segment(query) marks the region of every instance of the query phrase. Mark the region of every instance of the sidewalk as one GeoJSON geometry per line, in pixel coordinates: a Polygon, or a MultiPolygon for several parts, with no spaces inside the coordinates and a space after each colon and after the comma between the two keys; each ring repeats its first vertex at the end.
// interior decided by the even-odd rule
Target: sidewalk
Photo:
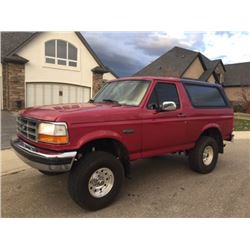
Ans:
{"type": "Polygon", "coordinates": [[[235,118],[240,119],[250,120],[250,114],[244,113],[234,113],[235,118]]]}
{"type": "MultiPolygon", "coordinates": [[[[7,149],[5,150],[1,150],[1,175],[0,173],[1,176],[11,174],[25,170],[31,168],[23,162],[23,161],[18,158],[13,150],[14,149],[7,149]]],[[[234,136],[235,141],[240,139],[244,139],[249,140],[249,145],[250,143],[250,131],[236,131],[234,132],[235,138],[234,136]]]]}
{"type": "Polygon", "coordinates": [[[31,167],[25,164],[22,160],[19,159],[13,150],[14,149],[6,149],[0,151],[1,157],[0,156],[1,162],[1,171],[0,175],[2,176],[4,175],[11,174],[25,170],[31,167]]]}

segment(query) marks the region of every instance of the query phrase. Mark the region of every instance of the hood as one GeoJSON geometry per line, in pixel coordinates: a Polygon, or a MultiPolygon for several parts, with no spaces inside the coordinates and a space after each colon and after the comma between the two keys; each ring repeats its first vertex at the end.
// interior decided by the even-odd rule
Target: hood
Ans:
{"type": "Polygon", "coordinates": [[[134,119],[133,111],[138,110],[138,107],[130,106],[123,106],[115,104],[107,103],[83,103],[79,104],[76,103],[72,104],[67,104],[51,105],[35,107],[25,109],[19,112],[23,116],[46,121],[65,121],[71,123],[94,122],[101,122],[106,121],[130,119],[134,119]],[[130,115],[126,114],[130,112],[130,115]]]}

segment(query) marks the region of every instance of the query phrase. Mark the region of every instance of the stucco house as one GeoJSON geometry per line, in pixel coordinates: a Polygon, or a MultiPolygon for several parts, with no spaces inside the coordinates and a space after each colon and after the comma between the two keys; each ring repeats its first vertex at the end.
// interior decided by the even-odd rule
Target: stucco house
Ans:
{"type": "Polygon", "coordinates": [[[117,77],[109,68],[105,67],[101,61],[91,48],[80,32],[1,32],[1,55],[0,76],[1,98],[1,109],[14,110],[26,107],[41,105],[74,102],[86,102],[95,94],[104,80],[116,79],[117,77]]]}

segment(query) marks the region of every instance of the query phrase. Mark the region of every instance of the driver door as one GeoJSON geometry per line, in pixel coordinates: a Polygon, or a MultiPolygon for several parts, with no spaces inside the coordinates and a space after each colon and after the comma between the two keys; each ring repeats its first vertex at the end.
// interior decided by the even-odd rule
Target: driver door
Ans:
{"type": "Polygon", "coordinates": [[[152,92],[148,102],[146,108],[143,113],[142,124],[142,157],[148,157],[152,155],[166,153],[171,152],[176,149],[180,148],[186,143],[187,139],[187,123],[185,115],[182,109],[183,109],[175,83],[157,82],[152,92]],[[176,103],[176,110],[168,111],[162,111],[161,108],[162,103],[166,101],[172,101],[176,103]]]}

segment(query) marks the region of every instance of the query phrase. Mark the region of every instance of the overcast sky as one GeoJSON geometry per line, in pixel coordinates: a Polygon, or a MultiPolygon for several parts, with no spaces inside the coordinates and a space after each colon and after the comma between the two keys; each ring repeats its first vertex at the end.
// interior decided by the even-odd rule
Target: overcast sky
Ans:
{"type": "Polygon", "coordinates": [[[201,52],[210,59],[222,59],[224,64],[243,62],[250,61],[250,32],[199,32],[157,32],[82,32],[85,38],[105,65],[111,68],[114,72],[120,76],[128,76],[133,74],[175,46],[179,46],[185,48],[201,52]]]}

